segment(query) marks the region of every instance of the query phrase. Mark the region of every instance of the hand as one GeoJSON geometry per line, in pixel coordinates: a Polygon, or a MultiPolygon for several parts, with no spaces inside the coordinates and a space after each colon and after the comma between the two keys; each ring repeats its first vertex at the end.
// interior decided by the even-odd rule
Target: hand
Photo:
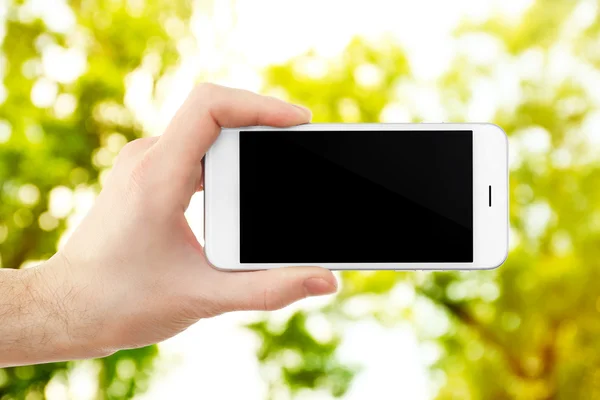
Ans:
{"type": "Polygon", "coordinates": [[[316,267],[296,267],[253,272],[222,272],[211,267],[184,216],[192,195],[202,189],[202,159],[223,127],[266,125],[282,127],[310,122],[310,112],[276,99],[209,84],[203,84],[195,88],[161,137],[139,139],[127,144],[121,152],[109,177],[93,208],[59,253],[45,264],[27,272],[26,287],[40,325],[47,324],[37,331],[33,321],[27,334],[38,342],[26,344],[30,351],[20,355],[12,347],[5,351],[2,344],[5,327],[0,329],[0,364],[12,364],[82,358],[106,355],[120,349],[138,347],[158,342],[177,334],[198,320],[236,310],[275,310],[310,295],[321,295],[335,292],[337,284],[331,271],[316,267]]]}

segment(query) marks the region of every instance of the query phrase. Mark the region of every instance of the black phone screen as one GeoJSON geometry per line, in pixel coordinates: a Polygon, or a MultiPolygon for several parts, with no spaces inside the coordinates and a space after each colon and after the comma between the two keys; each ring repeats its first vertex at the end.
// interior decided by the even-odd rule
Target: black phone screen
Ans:
{"type": "Polygon", "coordinates": [[[473,131],[377,131],[240,131],[240,263],[246,263],[404,263],[473,262],[473,131]]]}

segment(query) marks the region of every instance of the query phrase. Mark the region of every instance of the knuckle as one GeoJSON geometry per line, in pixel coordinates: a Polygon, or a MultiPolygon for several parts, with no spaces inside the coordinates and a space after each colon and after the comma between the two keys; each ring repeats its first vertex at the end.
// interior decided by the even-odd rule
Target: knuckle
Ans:
{"type": "Polygon", "coordinates": [[[125,145],[121,150],[119,154],[127,155],[131,155],[136,154],[143,142],[143,139],[138,138],[131,141],[125,144],[125,145]]]}
{"type": "Polygon", "coordinates": [[[282,307],[277,300],[275,291],[271,288],[265,288],[263,291],[263,295],[262,304],[259,304],[260,309],[263,311],[273,311],[282,307]]]}
{"type": "Polygon", "coordinates": [[[160,191],[165,186],[156,175],[151,158],[145,155],[135,161],[127,174],[126,190],[129,196],[131,201],[135,203],[139,209],[145,212],[155,211],[165,203],[165,197],[164,193],[168,193],[168,191],[160,191]]]}
{"type": "Polygon", "coordinates": [[[134,178],[138,178],[144,175],[144,171],[147,167],[148,162],[147,159],[147,151],[155,141],[155,138],[144,138],[142,139],[136,139],[126,144],[119,153],[116,164],[125,174],[134,176],[134,178]]]}
{"type": "Polygon", "coordinates": [[[222,87],[218,85],[211,83],[205,82],[207,83],[201,83],[197,85],[194,89],[194,95],[202,101],[214,100],[215,98],[222,89],[222,87]]]}
{"type": "Polygon", "coordinates": [[[117,159],[117,163],[122,163],[126,161],[130,160],[136,157],[148,147],[148,142],[146,138],[142,139],[136,139],[127,143],[119,152],[117,159]]]}
{"type": "Polygon", "coordinates": [[[129,174],[128,178],[130,188],[136,192],[140,190],[143,186],[144,181],[146,180],[147,170],[144,160],[139,160],[141,161],[136,162],[132,168],[129,174]]]}
{"type": "Polygon", "coordinates": [[[147,190],[148,182],[148,169],[144,160],[145,157],[130,157],[122,160],[116,165],[111,174],[112,178],[111,182],[114,187],[126,201],[129,204],[135,205],[137,207],[145,207],[144,194],[147,190]]]}

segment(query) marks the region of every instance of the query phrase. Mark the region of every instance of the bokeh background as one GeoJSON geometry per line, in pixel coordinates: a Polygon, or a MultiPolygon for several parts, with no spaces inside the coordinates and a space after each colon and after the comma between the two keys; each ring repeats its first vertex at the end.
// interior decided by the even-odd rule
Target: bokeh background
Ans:
{"type": "MultiPolygon", "coordinates": [[[[410,1],[152,0],[0,0],[0,267],[25,268],[51,256],[92,204],[121,146],[136,137],[160,134],[195,82],[207,81],[249,89],[306,105],[314,111],[314,122],[495,122],[510,134],[510,188],[511,250],[507,263],[497,270],[478,272],[347,272],[340,274],[341,292],[333,297],[308,300],[275,313],[236,313],[204,321],[159,346],[120,352],[105,359],[0,369],[0,399],[153,399],[176,398],[231,399],[593,399],[600,398],[600,21],[599,0],[430,0],[410,1]]],[[[194,230],[202,241],[203,199],[197,195],[187,213],[194,230]]]]}

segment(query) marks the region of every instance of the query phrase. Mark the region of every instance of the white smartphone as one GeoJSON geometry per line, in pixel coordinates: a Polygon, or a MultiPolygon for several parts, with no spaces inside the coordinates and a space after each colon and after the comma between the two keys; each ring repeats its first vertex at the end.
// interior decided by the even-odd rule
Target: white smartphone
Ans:
{"type": "Polygon", "coordinates": [[[436,269],[489,269],[501,265],[508,255],[508,140],[503,130],[494,124],[443,124],[308,124],[289,128],[247,127],[223,130],[205,158],[205,250],[209,263],[222,270],[252,270],[304,265],[314,265],[336,270],[355,269],[375,270],[436,269]]]}

